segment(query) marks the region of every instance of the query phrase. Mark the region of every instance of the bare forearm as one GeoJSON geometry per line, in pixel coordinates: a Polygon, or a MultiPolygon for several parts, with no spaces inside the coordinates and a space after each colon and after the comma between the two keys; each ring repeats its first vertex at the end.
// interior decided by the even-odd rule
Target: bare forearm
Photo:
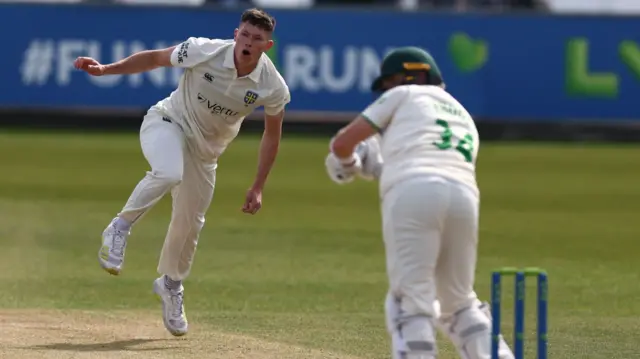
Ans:
{"type": "Polygon", "coordinates": [[[159,67],[163,66],[159,52],[149,50],[136,53],[126,58],[111,64],[105,65],[105,75],[134,74],[153,70],[159,67]]]}
{"type": "Polygon", "coordinates": [[[257,173],[253,188],[260,189],[264,188],[268,176],[275,162],[279,148],[280,140],[281,136],[280,133],[274,134],[269,134],[265,131],[261,141],[257,173]]]}
{"type": "Polygon", "coordinates": [[[355,151],[355,147],[352,143],[348,143],[345,141],[335,140],[340,137],[344,131],[341,130],[330,142],[330,148],[333,153],[339,158],[346,158],[351,157],[355,151]]]}

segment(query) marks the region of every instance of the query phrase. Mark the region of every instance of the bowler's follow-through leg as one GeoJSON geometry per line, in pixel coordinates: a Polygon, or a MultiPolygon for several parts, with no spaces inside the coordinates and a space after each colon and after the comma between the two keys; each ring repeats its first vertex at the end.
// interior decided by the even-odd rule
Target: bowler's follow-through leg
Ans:
{"type": "MultiPolygon", "coordinates": [[[[192,156],[187,155],[184,159],[184,174],[183,181],[172,190],[173,204],[172,217],[162,250],[157,272],[163,275],[154,282],[154,292],[161,298],[163,305],[163,318],[166,329],[175,336],[180,336],[187,333],[188,325],[183,303],[184,288],[182,282],[189,274],[194,259],[200,233],[205,223],[205,215],[212,200],[215,183],[215,164],[204,164],[198,161],[192,156]]],[[[189,153],[188,149],[184,150],[189,153]]]]}

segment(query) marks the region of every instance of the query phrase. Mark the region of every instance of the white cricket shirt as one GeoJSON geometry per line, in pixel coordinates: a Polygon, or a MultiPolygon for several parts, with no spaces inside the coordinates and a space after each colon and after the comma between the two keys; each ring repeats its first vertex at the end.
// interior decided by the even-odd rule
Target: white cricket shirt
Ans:
{"type": "Polygon", "coordinates": [[[395,184],[405,179],[423,174],[436,174],[463,183],[479,194],[475,174],[475,167],[479,146],[479,135],[473,119],[462,105],[441,87],[420,85],[402,85],[389,90],[363,111],[362,116],[381,132],[381,151],[384,162],[380,182],[380,193],[384,194],[395,184]]]}
{"type": "Polygon", "coordinates": [[[187,144],[202,161],[215,162],[238,133],[244,118],[257,108],[263,106],[266,114],[275,115],[284,109],[286,104],[290,102],[290,92],[284,80],[266,54],[262,55],[255,70],[246,76],[238,77],[234,62],[233,50],[235,45],[235,40],[226,40],[191,37],[176,47],[171,56],[171,62],[173,66],[185,69],[178,86],[168,97],[158,102],[154,107],[182,127],[187,139],[187,144]]]}

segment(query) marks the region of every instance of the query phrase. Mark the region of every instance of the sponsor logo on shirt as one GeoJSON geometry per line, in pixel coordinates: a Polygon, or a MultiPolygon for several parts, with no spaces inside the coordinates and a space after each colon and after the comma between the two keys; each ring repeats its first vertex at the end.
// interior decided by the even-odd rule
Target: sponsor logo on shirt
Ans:
{"type": "Polygon", "coordinates": [[[211,101],[205,97],[199,92],[197,96],[199,103],[200,103],[207,108],[212,115],[216,115],[221,117],[225,119],[225,120],[230,117],[234,118],[238,116],[239,112],[229,108],[223,106],[217,103],[211,101]]]}
{"type": "Polygon", "coordinates": [[[214,76],[209,73],[205,73],[203,76],[204,79],[210,83],[212,83],[214,79],[214,76]]]}
{"type": "Polygon", "coordinates": [[[184,59],[184,58],[188,58],[188,51],[189,43],[187,42],[183,42],[180,46],[178,53],[178,63],[183,63],[184,59]]]}

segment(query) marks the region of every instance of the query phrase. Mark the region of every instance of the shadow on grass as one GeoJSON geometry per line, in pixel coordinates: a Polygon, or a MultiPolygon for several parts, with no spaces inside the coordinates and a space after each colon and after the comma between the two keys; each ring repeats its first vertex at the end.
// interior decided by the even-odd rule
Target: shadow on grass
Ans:
{"type": "Polygon", "coordinates": [[[98,352],[121,351],[140,351],[140,352],[176,349],[176,347],[170,346],[136,347],[144,344],[165,341],[168,339],[131,339],[129,340],[121,340],[109,342],[85,344],[63,343],[57,343],[29,346],[24,349],[39,350],[53,350],[64,351],[87,352],[98,352]]]}

